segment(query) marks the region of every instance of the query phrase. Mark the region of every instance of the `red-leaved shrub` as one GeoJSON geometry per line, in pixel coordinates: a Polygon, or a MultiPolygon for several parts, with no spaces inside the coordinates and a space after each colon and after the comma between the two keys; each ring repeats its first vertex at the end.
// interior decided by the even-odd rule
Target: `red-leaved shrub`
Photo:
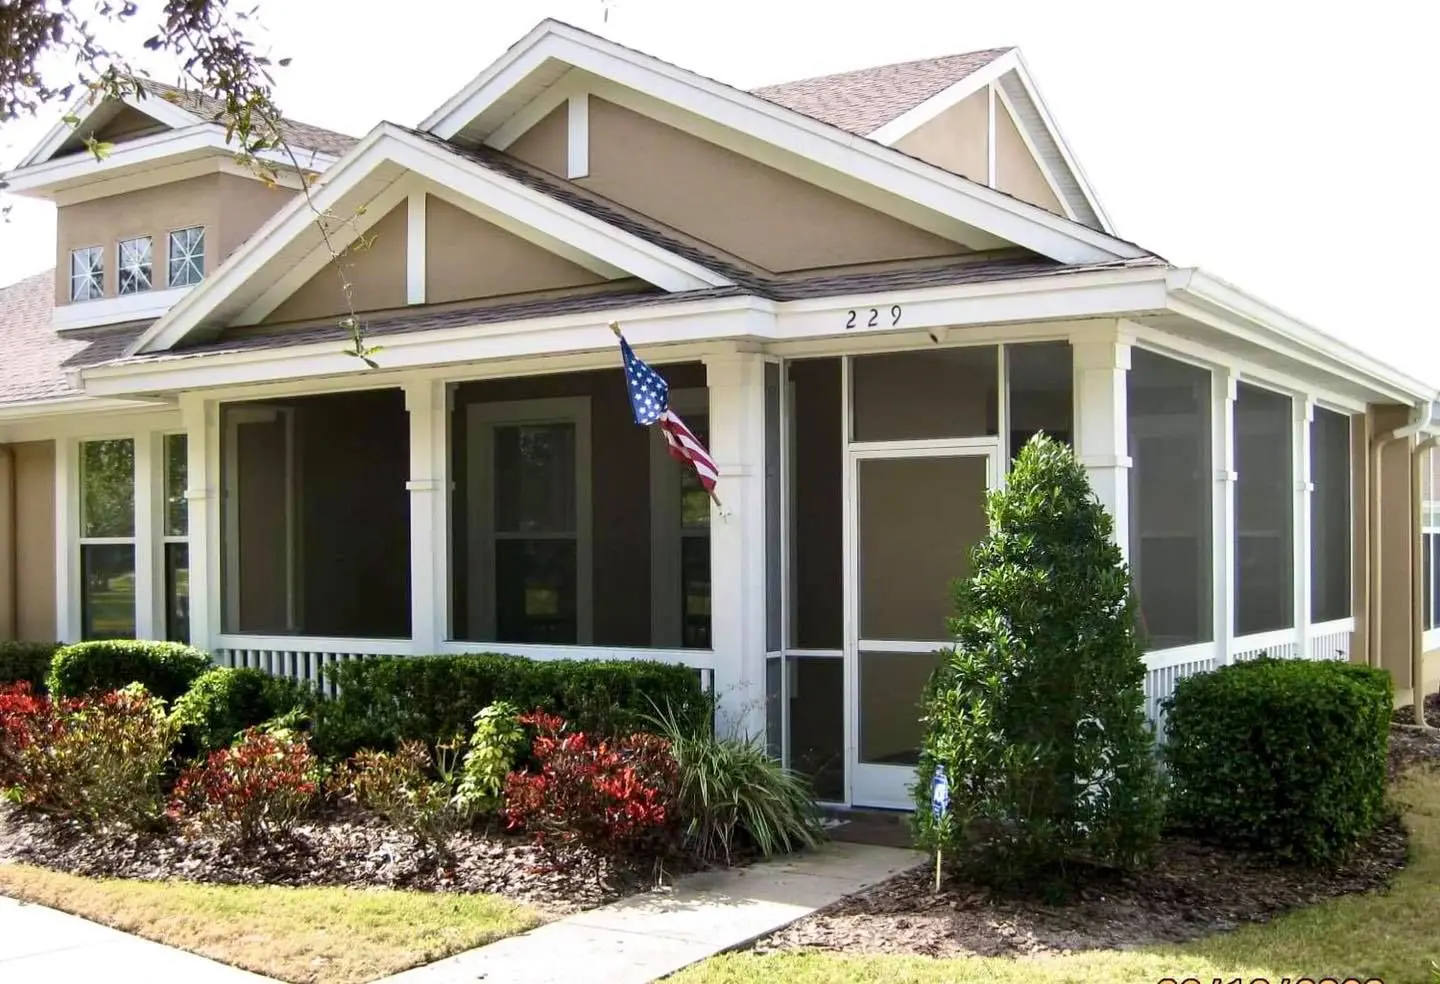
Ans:
{"type": "Polygon", "coordinates": [[[61,818],[99,825],[148,826],[159,819],[164,800],[160,782],[174,739],[162,703],[137,685],[95,696],[79,698],[35,697],[24,684],[6,687],[0,700],[0,786],[9,800],[61,818]]]}
{"type": "Polygon", "coordinates": [[[319,765],[303,736],[268,733],[256,727],[243,731],[232,747],[213,751],[204,762],[185,769],[175,783],[170,810],[172,818],[190,821],[202,830],[248,842],[264,835],[288,832],[315,798],[319,787],[319,765]]]}
{"type": "Polygon", "coordinates": [[[535,769],[512,772],[506,778],[505,815],[509,827],[526,829],[541,845],[579,844],[609,855],[657,855],[673,849],[678,836],[677,769],[668,742],[658,736],[640,733],[612,741],[600,740],[581,732],[566,733],[563,719],[537,710],[518,719],[538,732],[531,747],[535,769]]]}

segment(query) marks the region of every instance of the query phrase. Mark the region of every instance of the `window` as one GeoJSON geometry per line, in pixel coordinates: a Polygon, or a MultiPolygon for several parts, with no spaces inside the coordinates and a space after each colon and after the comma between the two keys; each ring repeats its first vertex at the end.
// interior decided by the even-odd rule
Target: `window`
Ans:
{"type": "Polygon", "coordinates": [[[99,246],[95,246],[72,250],[70,256],[70,299],[75,302],[102,298],[104,291],[104,248],[99,246]]]}
{"type": "Polygon", "coordinates": [[[150,290],[152,286],[152,241],[149,236],[125,240],[119,242],[118,285],[118,293],[123,295],[150,290]]]}
{"type": "Polygon", "coordinates": [[[1140,623],[1152,650],[1211,641],[1213,637],[1212,592],[1212,549],[1211,376],[1206,370],[1136,348],[1127,378],[1127,416],[1130,457],[1130,559],[1139,605],[1140,623]]]}
{"type": "MultiPolygon", "coordinates": [[[[1311,478],[1311,622],[1320,623],[1349,617],[1352,612],[1351,584],[1352,568],[1352,548],[1350,418],[1346,415],[1317,407],[1310,428],[1311,478]]],[[[1432,523],[1438,520],[1427,505],[1426,514],[1432,523]]]]}
{"type": "Polygon", "coordinates": [[[136,630],[136,548],[134,536],[134,442],[130,438],[82,442],[80,446],[80,551],[82,639],[134,638],[136,630]]]}
{"type": "Polygon", "coordinates": [[[195,285],[203,279],[205,244],[203,227],[193,227],[170,233],[168,252],[168,285],[172,287],[195,285]]]}
{"type": "Polygon", "coordinates": [[[589,644],[592,638],[591,605],[589,403],[583,397],[471,406],[471,487],[480,492],[472,501],[479,578],[471,597],[471,623],[484,641],[522,643],[589,644]]]}
{"type": "Polygon", "coordinates": [[[1295,492],[1293,460],[1294,411],[1291,397],[1245,384],[1238,385],[1234,409],[1234,438],[1236,471],[1234,548],[1235,552],[1235,589],[1234,630],[1237,637],[1294,627],[1295,618],[1293,525],[1295,492]]]}
{"type": "Polygon", "coordinates": [[[189,611],[188,505],[186,497],[188,462],[188,441],[185,434],[168,434],[163,437],[163,461],[164,517],[162,533],[163,546],[166,638],[171,641],[188,643],[190,638],[189,611]]]}

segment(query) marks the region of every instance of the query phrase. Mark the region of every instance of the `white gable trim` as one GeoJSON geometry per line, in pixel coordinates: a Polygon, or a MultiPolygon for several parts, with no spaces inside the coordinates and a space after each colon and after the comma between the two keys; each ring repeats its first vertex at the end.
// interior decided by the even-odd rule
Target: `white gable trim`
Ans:
{"type": "MultiPolygon", "coordinates": [[[[17,166],[21,168],[47,162],[77,132],[82,129],[93,115],[104,105],[115,100],[104,98],[97,99],[94,95],[87,93],[75,100],[63,116],[46,134],[41,141],[17,166]],[[79,123],[73,126],[65,121],[65,117],[79,117],[79,123]]],[[[202,118],[170,102],[152,94],[142,99],[128,93],[119,101],[172,129],[180,129],[204,122],[202,118]]]]}
{"type": "MultiPolygon", "coordinates": [[[[913,131],[984,87],[990,86],[992,103],[995,95],[1000,95],[1027,147],[1070,217],[1076,216],[1074,195],[1065,191],[1036,145],[1036,136],[1016,108],[1010,95],[1006,91],[1007,86],[1023,94],[1035,109],[1062,159],[1072,175],[1084,202],[1095,215],[1104,231],[1113,234],[1113,227],[1035,87],[1019,49],[1012,50],[869,134],[869,139],[891,146],[913,131]]],[[[990,147],[993,155],[993,126],[990,147]]]]}
{"type": "Polygon", "coordinates": [[[586,73],[571,68],[561,79],[544,90],[486,138],[486,144],[500,150],[505,150],[525,133],[548,116],[572,97],[586,92],[586,73]]]}
{"type": "MultiPolygon", "coordinates": [[[[436,194],[528,240],[608,277],[635,276],[671,292],[727,285],[731,282],[716,272],[678,256],[391,124],[380,124],[312,189],[310,199],[300,195],[276,214],[212,275],[145,332],[129,349],[129,353],[165,351],[204,325],[215,309],[314,224],[316,214],[348,214],[339,207],[345,196],[384,168],[409,172],[432,183],[436,194]]],[[[329,260],[329,251],[319,242],[300,263],[244,309],[249,316],[283,301],[281,283],[298,290],[300,267],[317,271],[329,260]]],[[[331,222],[332,241],[340,248],[354,240],[358,223],[378,221],[389,209],[376,206],[349,224],[339,217],[331,222]]],[[[407,195],[411,187],[393,179],[369,198],[370,203],[394,195],[393,207],[407,195]]]]}
{"type": "Polygon", "coordinates": [[[866,135],[870,139],[889,146],[993,82],[1016,66],[1016,52],[1011,50],[880,127],[866,135]]]}
{"type": "MultiPolygon", "coordinates": [[[[1004,240],[1064,262],[1094,262],[1147,255],[1139,247],[1015,199],[885,147],[722,84],[555,22],[545,22],[425,121],[423,127],[444,138],[453,138],[545,62],[555,60],[588,72],[673,109],[666,122],[743,153],[816,184],[935,231],[936,221],[947,221],[954,227],[944,235],[963,243],[962,225],[979,231],[981,237],[1004,240]],[[897,213],[896,200],[916,211],[928,211],[932,217],[928,226],[897,213]],[[736,146],[736,134],[750,138],[743,149],[736,146]]],[[[466,134],[488,140],[502,121],[497,120],[491,132],[466,134]]]]}
{"type": "MultiPolygon", "coordinates": [[[[1054,174],[1039,151],[1026,126],[1002,87],[998,84],[991,86],[993,112],[1003,112],[1007,114],[1026,149],[1047,185],[1069,218],[1079,221],[1069,197],[1057,181],[1054,174]]],[[[994,152],[993,142],[995,138],[994,116],[991,116],[990,153],[994,152]]]]}

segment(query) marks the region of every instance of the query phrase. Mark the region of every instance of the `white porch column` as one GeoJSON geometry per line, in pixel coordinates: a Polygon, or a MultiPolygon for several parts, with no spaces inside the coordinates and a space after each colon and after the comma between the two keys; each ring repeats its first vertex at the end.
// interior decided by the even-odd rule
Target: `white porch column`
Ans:
{"type": "Polygon", "coordinates": [[[449,604],[448,579],[448,510],[449,486],[446,447],[448,390],[444,383],[426,379],[405,383],[404,391],[409,420],[409,479],[405,485],[410,494],[410,555],[411,635],[414,654],[435,654],[447,635],[449,604]]]}
{"type": "Polygon", "coordinates": [[[55,469],[55,567],[56,640],[65,643],[79,642],[81,633],[79,549],[76,542],[80,529],[79,506],[79,443],[74,437],[62,436],[56,440],[55,469]]]}
{"type": "Polygon", "coordinates": [[[134,485],[133,489],[135,562],[135,638],[145,640],[160,640],[165,638],[163,565],[157,554],[157,543],[162,522],[161,462],[160,435],[154,431],[142,429],[134,434],[134,485]]]}
{"type": "Polygon", "coordinates": [[[179,398],[184,432],[187,438],[187,487],[185,492],[188,508],[189,613],[191,645],[208,652],[213,650],[215,638],[221,633],[219,532],[218,461],[218,405],[194,393],[184,393],[179,398]]]}
{"type": "Polygon", "coordinates": [[[718,727],[763,739],[765,727],[766,587],[766,547],[764,473],[765,412],[764,361],[761,353],[732,350],[705,356],[710,405],[710,450],[721,474],[716,492],[724,508],[712,507],[711,534],[712,645],[715,659],[714,689],[718,700],[718,727]]]}
{"type": "Polygon", "coordinates": [[[1314,486],[1312,480],[1309,432],[1314,413],[1314,401],[1304,394],[1297,394],[1291,403],[1294,409],[1293,450],[1293,468],[1295,495],[1293,524],[1294,582],[1292,587],[1295,609],[1296,640],[1301,658],[1310,658],[1311,591],[1311,499],[1314,486]]]}
{"type": "Polygon", "coordinates": [[[1213,510],[1213,563],[1214,632],[1217,666],[1231,663],[1234,630],[1235,564],[1235,501],[1236,479],[1234,445],[1234,410],[1237,393],[1237,377],[1229,370],[1217,369],[1212,374],[1212,454],[1215,471],[1213,510]]]}
{"type": "Polygon", "coordinates": [[[1127,376],[1130,366],[1131,338],[1117,328],[1072,336],[1074,384],[1075,448],[1078,459],[1085,468],[1096,495],[1114,520],[1115,538],[1124,556],[1129,560],[1129,468],[1127,412],[1127,376]]]}

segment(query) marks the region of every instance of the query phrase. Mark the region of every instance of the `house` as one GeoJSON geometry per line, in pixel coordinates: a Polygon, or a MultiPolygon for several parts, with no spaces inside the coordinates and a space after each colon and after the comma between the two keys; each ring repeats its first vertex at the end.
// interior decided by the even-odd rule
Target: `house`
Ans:
{"type": "Polygon", "coordinates": [[[1014,49],[991,50],[742,91],[566,25],[546,20],[415,128],[382,122],[358,141],[294,122],[275,188],[235,164],[204,102],[165,94],[80,108],[81,127],[58,126],[7,178],[12,190],[57,204],[56,270],[0,291],[0,633],[27,638],[184,638],[226,662],[313,680],[324,665],[373,655],[505,651],[536,657],[656,658],[691,665],[713,686],[728,717],[814,776],[824,799],[864,806],[904,806],[920,733],[914,705],[945,633],[949,588],[984,529],[983,499],[1028,437],[1042,430],[1074,445],[1133,568],[1146,633],[1150,712],[1181,677],[1260,654],[1376,662],[1390,669],[1405,701],[1440,676],[1435,540],[1440,524],[1421,455],[1440,428],[1435,388],[1197,269],[1180,268],[1117,234],[1014,49]],[[720,468],[718,503],[631,417],[610,320],[670,382],[672,406],[708,444],[720,468]],[[91,132],[115,145],[103,162],[83,150],[91,132]],[[356,358],[352,312],[375,364],[356,358]]]}

